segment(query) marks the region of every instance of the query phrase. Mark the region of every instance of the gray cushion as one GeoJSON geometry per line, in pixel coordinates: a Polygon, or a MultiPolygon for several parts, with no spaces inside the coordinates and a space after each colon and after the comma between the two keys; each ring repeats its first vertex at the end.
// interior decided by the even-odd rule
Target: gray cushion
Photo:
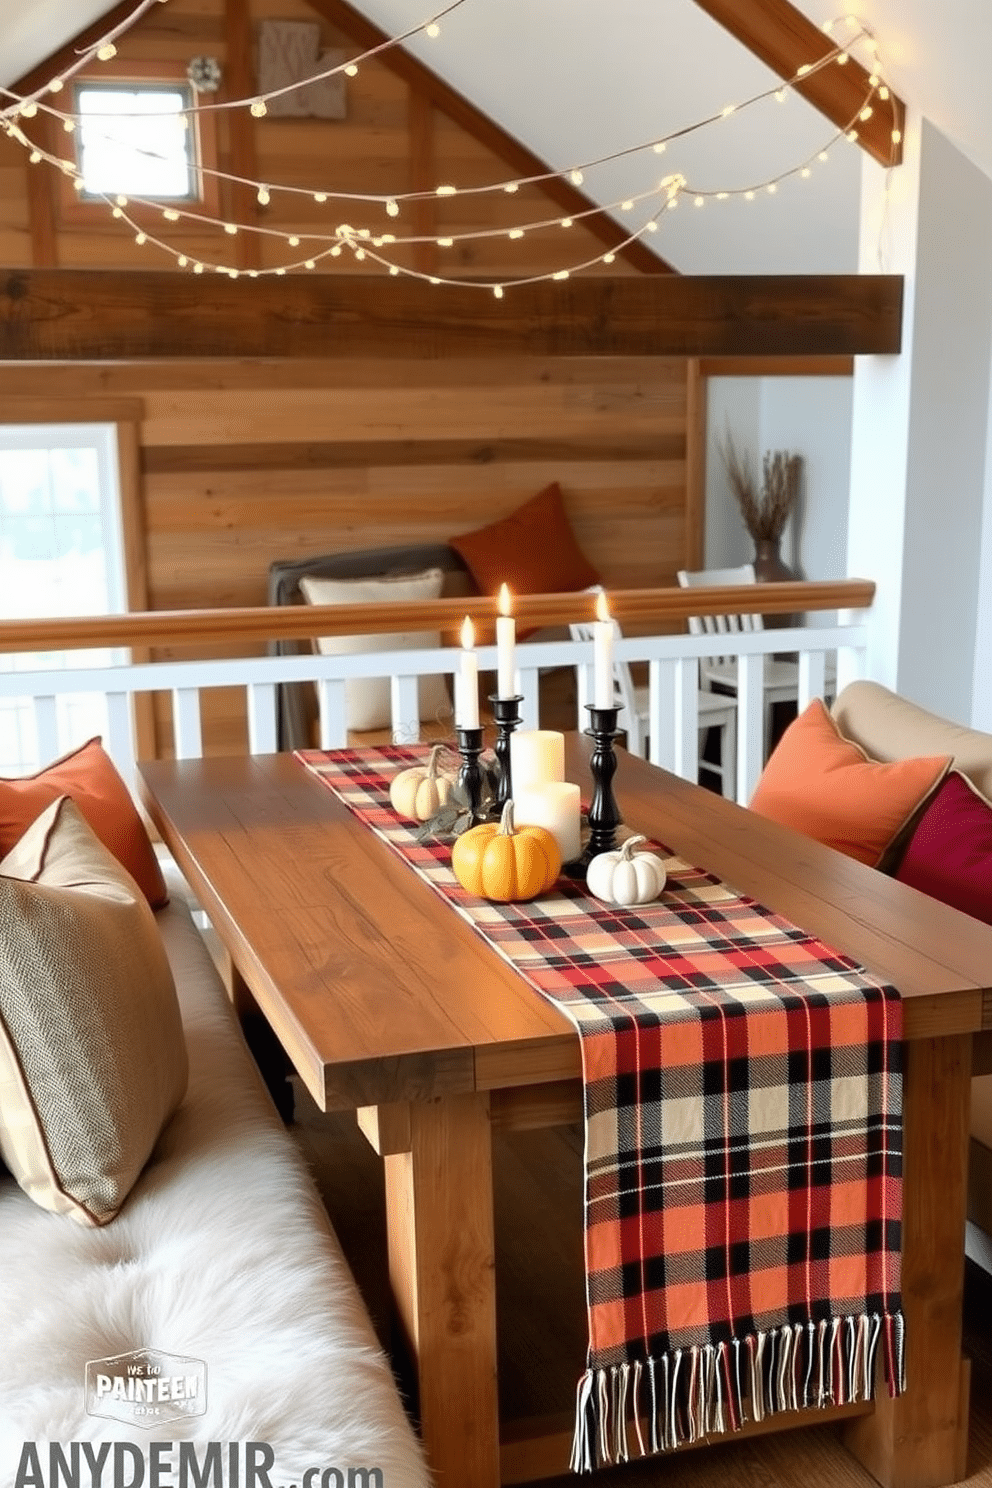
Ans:
{"type": "MultiPolygon", "coordinates": [[[[296,560],[277,560],[269,568],[268,601],[270,605],[303,604],[304,598],[298,586],[303,576],[339,579],[394,577],[438,567],[445,573],[442,595],[475,593],[474,585],[462,558],[447,544],[425,544],[349,551],[296,560]]],[[[279,689],[279,749],[286,750],[307,747],[311,743],[310,727],[314,714],[312,689],[302,684],[280,684],[279,689]]],[[[276,641],[269,646],[270,655],[299,654],[310,650],[309,642],[289,639],[276,641]]]]}
{"type": "Polygon", "coordinates": [[[463,578],[466,587],[459,589],[446,578],[442,593],[473,592],[466,565],[454,549],[445,544],[428,544],[383,548],[362,549],[295,560],[276,560],[269,568],[268,605],[300,604],[304,602],[299,586],[300,577],[306,576],[339,579],[397,576],[416,573],[431,568],[440,568],[454,580],[458,575],[463,578]]]}

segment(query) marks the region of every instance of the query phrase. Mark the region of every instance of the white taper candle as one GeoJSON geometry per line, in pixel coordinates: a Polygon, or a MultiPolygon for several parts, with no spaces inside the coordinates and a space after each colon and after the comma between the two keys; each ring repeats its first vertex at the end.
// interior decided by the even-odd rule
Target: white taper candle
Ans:
{"type": "Polygon", "coordinates": [[[598,708],[609,708],[614,706],[615,690],[614,686],[613,655],[615,633],[605,593],[599,593],[596,608],[598,618],[594,628],[594,705],[598,708]]]}
{"type": "Polygon", "coordinates": [[[474,629],[470,618],[466,616],[461,631],[461,642],[462,646],[456,702],[456,726],[465,729],[475,729],[479,727],[478,683],[478,660],[474,647],[474,629]]]}
{"type": "Polygon", "coordinates": [[[510,611],[511,597],[506,583],[501,586],[499,598],[500,615],[496,618],[497,662],[497,695],[501,698],[508,698],[516,695],[515,678],[515,621],[510,611]]]}

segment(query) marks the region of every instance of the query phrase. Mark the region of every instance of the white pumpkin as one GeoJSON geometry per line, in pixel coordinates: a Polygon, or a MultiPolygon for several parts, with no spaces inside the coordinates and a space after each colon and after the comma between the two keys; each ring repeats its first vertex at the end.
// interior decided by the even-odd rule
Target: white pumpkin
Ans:
{"type": "Polygon", "coordinates": [[[444,749],[444,745],[434,745],[427,764],[409,767],[397,773],[390,784],[390,803],[399,816],[410,820],[427,821],[445,804],[454,781],[438,772],[438,758],[444,749]]]}
{"type": "Polygon", "coordinates": [[[630,906],[650,902],[659,896],[666,884],[666,871],[662,861],[654,852],[635,853],[636,847],[647,840],[644,836],[635,835],[627,839],[618,850],[599,854],[590,861],[585,879],[590,892],[598,899],[624,906],[630,906]]]}

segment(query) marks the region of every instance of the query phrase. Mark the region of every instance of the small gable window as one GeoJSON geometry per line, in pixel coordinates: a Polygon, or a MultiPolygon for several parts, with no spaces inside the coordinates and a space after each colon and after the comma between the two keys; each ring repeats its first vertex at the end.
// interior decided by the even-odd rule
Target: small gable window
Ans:
{"type": "Polygon", "coordinates": [[[186,84],[157,82],[90,83],[81,81],[76,84],[77,144],[77,166],[83,181],[83,200],[121,194],[163,201],[197,200],[201,197],[193,89],[186,84]]]}

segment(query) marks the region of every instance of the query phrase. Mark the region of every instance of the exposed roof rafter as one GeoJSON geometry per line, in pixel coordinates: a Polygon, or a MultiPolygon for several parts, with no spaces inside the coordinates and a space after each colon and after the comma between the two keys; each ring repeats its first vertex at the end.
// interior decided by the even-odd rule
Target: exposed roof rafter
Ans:
{"type": "MultiPolygon", "coordinates": [[[[733,35],[783,79],[793,79],[801,65],[814,64],[836,48],[837,42],[785,0],[695,0],[696,4],[733,35]]],[[[844,66],[833,65],[813,72],[793,84],[795,90],[840,129],[857,128],[859,145],[884,167],[899,165],[902,160],[901,136],[904,129],[905,105],[893,92],[887,101],[875,100],[868,120],[857,118],[870,91],[869,74],[853,56],[844,66]]]]}

